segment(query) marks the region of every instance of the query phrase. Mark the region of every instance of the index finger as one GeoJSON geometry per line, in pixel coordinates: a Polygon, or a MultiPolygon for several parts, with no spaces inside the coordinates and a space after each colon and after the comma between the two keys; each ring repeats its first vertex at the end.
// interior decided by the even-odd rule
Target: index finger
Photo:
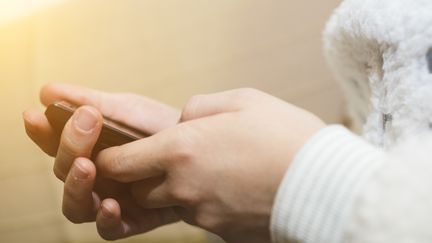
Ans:
{"type": "Polygon", "coordinates": [[[76,105],[89,105],[94,107],[101,111],[101,113],[106,115],[112,109],[111,105],[118,100],[113,101],[114,94],[112,94],[80,86],[73,85],[67,84],[47,84],[41,88],[40,93],[40,97],[41,103],[47,106],[53,103],[60,101],[66,101],[72,103],[76,105]]]}
{"type": "Polygon", "coordinates": [[[63,213],[72,223],[78,223],[91,222],[95,220],[96,214],[100,205],[100,200],[97,194],[93,192],[96,178],[96,170],[92,161],[85,158],[77,158],[74,162],[71,170],[67,176],[65,181],[64,188],[62,208],[63,213]]]}
{"type": "Polygon", "coordinates": [[[66,101],[78,106],[85,105],[89,105],[98,109],[104,116],[116,121],[127,125],[139,130],[152,134],[176,124],[178,120],[179,114],[177,110],[162,103],[156,101],[149,98],[133,94],[119,93],[110,93],[73,85],[65,84],[48,84],[43,87],[40,92],[40,98],[42,103],[46,106],[59,101],[66,101]],[[133,116],[130,114],[138,114],[133,116]]]}

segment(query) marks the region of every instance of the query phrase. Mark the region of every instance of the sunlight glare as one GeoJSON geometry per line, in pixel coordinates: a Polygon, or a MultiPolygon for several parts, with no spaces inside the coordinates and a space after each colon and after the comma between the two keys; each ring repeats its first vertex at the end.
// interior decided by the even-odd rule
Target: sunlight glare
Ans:
{"type": "Polygon", "coordinates": [[[0,25],[7,23],[28,15],[35,11],[39,10],[46,7],[62,2],[67,0],[0,0],[0,25]]]}

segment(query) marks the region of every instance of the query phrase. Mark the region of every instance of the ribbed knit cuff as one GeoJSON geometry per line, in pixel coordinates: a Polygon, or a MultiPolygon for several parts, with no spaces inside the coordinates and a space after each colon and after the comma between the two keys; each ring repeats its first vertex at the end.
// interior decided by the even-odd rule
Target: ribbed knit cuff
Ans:
{"type": "Polygon", "coordinates": [[[314,243],[341,243],[344,229],[348,223],[355,198],[363,186],[382,163],[383,153],[343,127],[338,125],[332,125],[322,130],[309,140],[296,156],[285,176],[278,190],[273,209],[271,223],[272,240],[276,243],[291,242],[314,243]]]}

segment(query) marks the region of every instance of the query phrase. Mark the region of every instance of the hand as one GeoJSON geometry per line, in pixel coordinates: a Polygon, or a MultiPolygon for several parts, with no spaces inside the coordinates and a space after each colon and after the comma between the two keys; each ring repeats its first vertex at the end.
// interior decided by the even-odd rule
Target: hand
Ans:
{"type": "Polygon", "coordinates": [[[229,242],[270,242],[269,226],[270,216],[274,198],[279,185],[295,154],[313,134],[325,126],[323,122],[312,114],[259,91],[248,89],[241,89],[216,94],[196,96],[191,99],[183,110],[180,124],[162,131],[155,135],[129,144],[104,150],[97,157],[95,162],[98,172],[104,176],[125,183],[133,183],[131,190],[134,197],[143,208],[150,209],[173,207],[182,220],[206,229],[219,235],[229,242]]]}
{"type": "Polygon", "coordinates": [[[43,104],[48,105],[56,101],[64,100],[74,104],[83,106],[76,111],[65,127],[59,140],[59,134],[56,134],[43,113],[37,110],[29,110],[24,113],[25,126],[29,137],[49,155],[56,156],[54,168],[54,172],[57,177],[65,182],[63,204],[64,215],[71,221],[75,223],[89,222],[98,220],[99,232],[105,239],[116,239],[118,235],[125,236],[147,231],[155,227],[178,220],[172,209],[144,210],[135,204],[128,194],[129,186],[96,176],[96,170],[93,163],[88,159],[102,127],[102,116],[99,111],[104,115],[140,130],[150,133],[155,133],[167,127],[174,126],[178,122],[179,113],[174,109],[146,98],[130,94],[111,94],[75,86],[65,85],[48,85],[41,90],[41,100],[43,104]],[[107,196],[114,196],[116,200],[107,198],[101,202],[107,196]],[[123,213],[119,210],[122,205],[123,213]],[[99,193],[104,192],[105,196],[99,193]]]}

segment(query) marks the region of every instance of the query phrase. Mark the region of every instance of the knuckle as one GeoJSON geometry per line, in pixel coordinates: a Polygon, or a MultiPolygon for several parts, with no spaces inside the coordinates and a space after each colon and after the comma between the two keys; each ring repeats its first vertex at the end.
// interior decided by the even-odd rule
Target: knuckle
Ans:
{"type": "Polygon", "coordinates": [[[205,95],[194,95],[187,101],[182,111],[181,121],[185,121],[193,119],[196,115],[196,112],[204,96],[205,95]]]}
{"type": "Polygon", "coordinates": [[[66,179],[66,176],[74,160],[78,157],[80,157],[80,153],[77,152],[69,146],[65,145],[63,147],[62,145],[58,152],[55,159],[54,170],[53,168],[54,173],[58,178],[62,180],[66,179]]]}
{"type": "Polygon", "coordinates": [[[168,193],[170,198],[179,203],[182,205],[193,207],[197,207],[201,202],[200,194],[195,188],[188,185],[187,184],[172,180],[167,180],[167,185],[166,183],[168,193]]]}
{"type": "Polygon", "coordinates": [[[189,123],[185,123],[183,124],[179,124],[176,129],[172,132],[170,137],[165,142],[163,141],[160,143],[165,143],[165,147],[167,152],[166,157],[167,159],[163,162],[168,168],[168,170],[172,170],[174,171],[178,169],[191,168],[199,156],[202,145],[201,141],[203,141],[202,133],[199,131],[200,127],[195,124],[189,123]]]}
{"type": "Polygon", "coordinates": [[[64,198],[67,198],[68,201],[77,201],[75,197],[75,192],[72,186],[69,186],[65,185],[63,190],[64,192],[64,198]]]}
{"type": "MultiPolygon", "coordinates": [[[[173,161],[176,165],[180,162],[189,162],[193,160],[194,156],[193,143],[193,139],[191,136],[190,132],[186,131],[190,129],[179,129],[177,132],[176,136],[171,140],[171,144],[169,146],[169,151],[171,151],[171,153],[172,159],[169,161],[173,161]]],[[[183,126],[184,128],[187,126],[183,126]]]]}
{"type": "MultiPolygon", "coordinates": [[[[125,104],[126,107],[129,107],[129,109],[139,109],[142,107],[143,103],[142,103],[144,98],[141,96],[137,94],[127,92],[129,93],[123,93],[117,94],[116,93],[114,97],[125,104]]],[[[115,113],[117,113],[116,110],[112,109],[111,111],[113,112],[110,114],[114,116],[115,113]]]]}
{"type": "Polygon", "coordinates": [[[117,156],[114,157],[112,161],[110,166],[111,174],[115,179],[121,182],[128,182],[128,177],[126,172],[125,174],[125,171],[122,165],[128,158],[127,157],[124,153],[120,152],[117,156]]]}
{"type": "Polygon", "coordinates": [[[230,104],[233,108],[241,109],[241,108],[254,102],[259,98],[262,93],[262,92],[256,89],[252,88],[238,88],[240,89],[235,89],[227,91],[225,93],[230,104]]]}
{"type": "Polygon", "coordinates": [[[261,91],[258,90],[254,88],[242,88],[234,90],[234,95],[237,100],[242,101],[247,101],[252,98],[254,98],[261,94],[261,91]]]}
{"type": "Polygon", "coordinates": [[[99,160],[98,158],[99,163],[97,163],[99,168],[104,175],[121,182],[127,181],[127,175],[124,170],[122,164],[124,164],[127,159],[128,159],[127,155],[122,152],[118,147],[114,147],[109,150],[113,152],[105,153],[104,152],[103,156],[99,156],[99,160]]]}
{"type": "Polygon", "coordinates": [[[84,105],[90,104],[92,103],[88,96],[82,95],[83,94],[78,94],[76,98],[79,104],[84,105]]]}
{"type": "Polygon", "coordinates": [[[70,136],[64,135],[61,140],[61,144],[60,148],[62,153],[67,156],[71,158],[80,156],[81,150],[81,143],[78,142],[74,137],[75,136],[70,136]]]}
{"type": "Polygon", "coordinates": [[[196,207],[194,206],[199,205],[200,201],[198,194],[193,192],[193,191],[188,188],[182,186],[170,185],[168,187],[168,192],[171,198],[178,202],[182,205],[196,207]]]}
{"type": "Polygon", "coordinates": [[[87,95],[83,93],[77,93],[75,98],[78,105],[87,105],[95,107],[100,107],[102,103],[101,97],[97,95],[91,96],[87,95]]]}

